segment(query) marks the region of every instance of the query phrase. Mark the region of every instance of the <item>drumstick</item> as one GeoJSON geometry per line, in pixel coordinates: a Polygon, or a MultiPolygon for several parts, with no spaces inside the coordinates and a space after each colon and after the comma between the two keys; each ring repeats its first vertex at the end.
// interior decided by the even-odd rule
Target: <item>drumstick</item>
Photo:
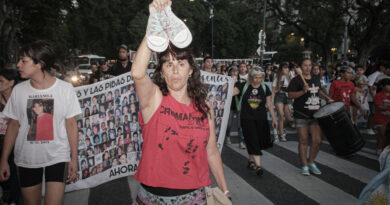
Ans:
{"type": "Polygon", "coordinates": [[[307,83],[305,79],[302,74],[302,70],[300,68],[296,68],[296,73],[297,71],[298,75],[300,75],[301,78],[305,85],[307,85],[307,83]]]}

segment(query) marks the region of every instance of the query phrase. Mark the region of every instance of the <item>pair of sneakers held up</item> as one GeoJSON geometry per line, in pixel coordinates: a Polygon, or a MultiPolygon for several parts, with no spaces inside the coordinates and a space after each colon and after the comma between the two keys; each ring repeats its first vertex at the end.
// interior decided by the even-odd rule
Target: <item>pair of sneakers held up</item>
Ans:
{"type": "Polygon", "coordinates": [[[166,6],[163,10],[158,11],[153,7],[149,8],[150,15],[148,21],[146,33],[147,40],[147,44],[150,49],[156,52],[162,52],[166,50],[169,44],[169,41],[178,48],[182,48],[186,47],[191,43],[192,39],[191,33],[188,28],[172,11],[170,6],[166,6]]]}

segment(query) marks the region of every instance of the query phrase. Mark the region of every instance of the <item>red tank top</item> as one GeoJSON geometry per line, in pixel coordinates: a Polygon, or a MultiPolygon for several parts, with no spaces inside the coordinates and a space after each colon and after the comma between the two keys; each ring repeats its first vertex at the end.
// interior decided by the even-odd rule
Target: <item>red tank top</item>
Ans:
{"type": "Polygon", "coordinates": [[[197,111],[193,102],[188,106],[178,102],[169,94],[163,97],[161,104],[147,124],[144,123],[140,113],[139,120],[142,130],[143,141],[142,154],[137,171],[134,177],[140,182],[146,185],[154,187],[161,187],[173,189],[195,189],[207,186],[211,184],[206,148],[210,133],[208,119],[201,120],[201,113],[197,111]]]}

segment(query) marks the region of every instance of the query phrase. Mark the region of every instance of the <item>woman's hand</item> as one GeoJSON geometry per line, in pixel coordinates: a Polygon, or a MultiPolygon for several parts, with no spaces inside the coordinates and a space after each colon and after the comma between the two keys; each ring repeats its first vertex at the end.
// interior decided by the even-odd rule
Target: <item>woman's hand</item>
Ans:
{"type": "Polygon", "coordinates": [[[65,182],[70,182],[75,180],[76,179],[77,171],[77,159],[75,160],[71,160],[71,162],[69,162],[68,167],[68,180],[65,182]]]}
{"type": "Polygon", "coordinates": [[[149,4],[149,8],[153,7],[157,10],[161,10],[163,9],[167,6],[171,6],[172,5],[172,1],[170,0],[153,0],[153,2],[149,4]]]}
{"type": "Polygon", "coordinates": [[[5,181],[9,179],[10,175],[10,169],[9,165],[7,161],[2,161],[0,165],[0,181],[5,181]]]}
{"type": "Polygon", "coordinates": [[[278,126],[278,124],[275,118],[274,120],[273,118],[272,123],[273,128],[277,128],[278,126]]]}

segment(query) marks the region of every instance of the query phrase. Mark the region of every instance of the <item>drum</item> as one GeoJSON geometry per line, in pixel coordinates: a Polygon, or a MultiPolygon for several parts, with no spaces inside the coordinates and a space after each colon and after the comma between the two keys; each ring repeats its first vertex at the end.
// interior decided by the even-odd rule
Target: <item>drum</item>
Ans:
{"type": "Polygon", "coordinates": [[[352,122],[349,114],[343,102],[335,102],[324,106],[314,113],[314,118],[316,118],[323,132],[337,155],[344,156],[348,156],[360,150],[364,146],[365,142],[356,126],[352,122]]]}

